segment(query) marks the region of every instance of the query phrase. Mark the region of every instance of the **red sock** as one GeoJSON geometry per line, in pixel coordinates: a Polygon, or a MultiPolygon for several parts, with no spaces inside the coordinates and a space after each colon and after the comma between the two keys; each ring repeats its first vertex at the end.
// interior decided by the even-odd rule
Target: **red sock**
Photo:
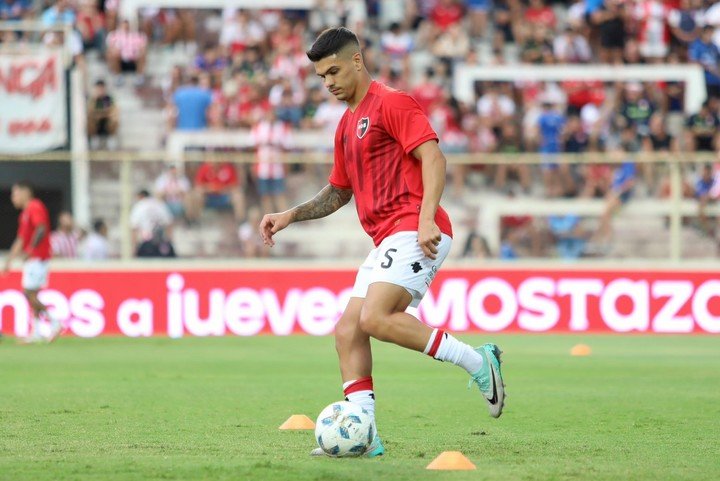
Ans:
{"type": "Polygon", "coordinates": [[[353,380],[343,383],[343,389],[346,400],[359,405],[366,410],[373,420],[374,422],[375,412],[375,399],[372,376],[369,376],[353,380]]]}
{"type": "Polygon", "coordinates": [[[423,353],[431,357],[435,358],[436,355],[442,341],[445,336],[445,331],[441,329],[434,329],[433,332],[423,353]]]}
{"type": "Polygon", "coordinates": [[[460,341],[450,334],[440,329],[434,329],[423,352],[437,360],[445,362],[450,362],[461,367],[472,375],[482,368],[483,364],[483,357],[467,344],[460,341]]]}

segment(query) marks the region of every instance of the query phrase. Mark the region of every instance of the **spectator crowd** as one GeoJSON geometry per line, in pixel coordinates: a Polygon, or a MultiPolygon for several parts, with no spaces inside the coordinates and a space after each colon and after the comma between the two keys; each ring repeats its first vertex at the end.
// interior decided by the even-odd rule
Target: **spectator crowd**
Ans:
{"type": "MultiPolygon", "coordinates": [[[[663,167],[635,161],[641,153],[718,152],[720,141],[720,3],[704,0],[383,0],[320,0],[311,11],[227,8],[221,11],[144,8],[137,27],[118,17],[118,0],[57,0],[38,10],[26,0],[2,0],[0,16],[11,21],[37,15],[47,25],[70,23],[78,39],[77,56],[85,49],[98,49],[120,85],[123,72],[134,72],[136,86],[155,81],[162,86],[168,130],[248,129],[255,145],[255,165],[205,163],[189,172],[189,179],[169,168],[155,184],[154,193],[165,201],[172,218],[196,223],[204,208],[229,209],[239,225],[245,225],[255,203],[264,211],[286,208],[286,177],[303,167],[282,165],[278,156],[294,149],[292,138],[311,128],[332,133],[346,107],[324,91],[304,53],[316,34],[329,25],[344,24],[358,33],[363,43],[364,60],[375,79],[411,93],[426,111],[446,153],[476,154],[478,164],[451,166],[448,194],[455,202],[477,189],[493,189],[507,196],[580,197],[606,199],[606,212],[591,233],[577,217],[548,218],[544,228],[564,257],[582,256],[584,242],[607,243],[612,238],[611,215],[634,196],[667,197],[669,181],[663,167]],[[575,81],[540,82],[523,79],[475,83],[476,100],[462,103],[453,96],[453,81],[459,64],[488,66],[520,64],[547,65],[588,64],[698,64],[704,71],[707,99],[697,112],[686,112],[684,83],[669,81],[575,81]],[[147,49],[177,43],[196,45],[196,54],[158,80],[145,76],[147,49]],[[482,165],[483,154],[533,152],[542,157],[537,167],[524,164],[482,165]],[[605,153],[614,163],[568,165],[557,160],[561,153],[605,153]]],[[[508,218],[504,223],[504,257],[519,256],[525,246],[530,254],[543,254],[534,218],[508,218]]],[[[718,194],[718,164],[697,165],[684,170],[684,193],[706,205],[718,194]]],[[[97,83],[91,104],[91,135],[111,135],[117,128],[117,115],[104,83],[97,83]]],[[[713,220],[701,213],[700,228],[711,236],[716,229],[713,220]]],[[[482,239],[468,239],[469,251],[481,251],[482,239]]]]}

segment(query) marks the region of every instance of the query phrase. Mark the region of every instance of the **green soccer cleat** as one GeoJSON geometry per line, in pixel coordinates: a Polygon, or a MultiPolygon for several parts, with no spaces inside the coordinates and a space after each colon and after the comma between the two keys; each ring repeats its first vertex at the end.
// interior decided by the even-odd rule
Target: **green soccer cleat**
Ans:
{"type": "Polygon", "coordinates": [[[365,457],[371,458],[384,455],[385,449],[380,437],[376,434],[372,442],[364,454],[365,457]]]}
{"type": "MultiPolygon", "coordinates": [[[[371,458],[384,455],[385,449],[380,437],[377,434],[368,448],[363,455],[365,457],[371,458]]],[[[322,450],[323,449],[319,447],[312,450],[310,454],[312,456],[324,456],[328,455],[322,450]]]]}
{"type": "Polygon", "coordinates": [[[497,418],[501,415],[504,405],[505,393],[504,389],[505,385],[503,381],[500,366],[501,362],[500,357],[502,352],[497,345],[488,343],[476,348],[475,351],[482,355],[484,360],[482,368],[472,375],[467,387],[469,388],[475,383],[488,404],[490,416],[497,418]]]}

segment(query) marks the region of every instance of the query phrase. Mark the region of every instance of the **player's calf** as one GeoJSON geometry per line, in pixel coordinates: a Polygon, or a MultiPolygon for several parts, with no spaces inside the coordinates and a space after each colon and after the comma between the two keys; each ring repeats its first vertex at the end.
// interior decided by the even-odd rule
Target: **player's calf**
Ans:
{"type": "Polygon", "coordinates": [[[347,351],[351,350],[357,334],[358,326],[346,321],[342,316],[336,325],[334,330],[335,346],[337,353],[341,356],[347,351]]]}
{"type": "Polygon", "coordinates": [[[400,346],[417,351],[422,351],[425,346],[427,338],[430,334],[431,328],[422,323],[415,317],[404,311],[411,304],[412,297],[407,288],[388,282],[375,282],[370,285],[360,313],[359,324],[360,329],[368,335],[376,339],[386,342],[390,342],[400,346]]]}

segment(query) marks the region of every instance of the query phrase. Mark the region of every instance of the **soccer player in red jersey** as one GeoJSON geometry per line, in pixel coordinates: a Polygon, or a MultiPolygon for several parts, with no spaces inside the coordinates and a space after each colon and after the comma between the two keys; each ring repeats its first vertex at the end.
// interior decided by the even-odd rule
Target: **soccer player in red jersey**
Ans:
{"type": "MultiPolygon", "coordinates": [[[[504,388],[500,369],[500,349],[492,343],[474,349],[440,329],[432,329],[405,311],[408,306],[417,306],[450,250],[452,230],[448,215],[439,205],[445,183],[446,160],[438,145],[438,139],[421,107],[411,96],[372,80],[365,66],[357,37],[351,30],[342,27],[328,29],[321,33],[307,53],[327,89],[348,107],[336,130],[333,168],[327,185],[313,199],[284,212],[265,215],[259,226],[265,244],[274,245],[273,236],[291,223],[324,217],[336,211],[355,196],[357,212],[363,228],[373,239],[375,246],[359,269],[350,299],[334,330],[345,398],[364,407],[374,420],[375,402],[372,378],[372,359],[370,337],[424,353],[438,360],[451,362],[465,369],[487,402],[491,415],[496,418],[501,414],[504,401],[504,388]]],[[[365,455],[372,457],[385,453],[381,440],[377,435],[365,455]]]]}
{"type": "Polygon", "coordinates": [[[46,307],[38,298],[38,291],[45,286],[48,278],[48,261],[51,256],[49,215],[46,206],[38,199],[34,197],[34,190],[31,184],[25,181],[20,181],[13,185],[11,191],[11,200],[15,208],[20,209],[18,233],[7,258],[4,269],[5,274],[9,271],[14,258],[24,259],[22,281],[22,288],[33,312],[32,334],[24,341],[34,343],[54,340],[63,330],[62,324],[53,316],[49,313],[46,307]],[[41,315],[50,320],[51,330],[48,338],[41,335],[38,325],[41,315]]]}

